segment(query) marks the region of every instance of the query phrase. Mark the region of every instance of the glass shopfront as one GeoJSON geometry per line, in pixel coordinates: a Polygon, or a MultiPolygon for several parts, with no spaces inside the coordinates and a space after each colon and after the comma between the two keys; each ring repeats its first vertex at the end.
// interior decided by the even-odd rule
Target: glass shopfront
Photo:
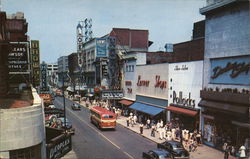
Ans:
{"type": "Polygon", "coordinates": [[[222,147],[224,143],[226,143],[231,146],[235,146],[236,150],[248,140],[250,136],[249,135],[249,129],[245,127],[243,127],[239,125],[235,125],[233,121],[232,122],[233,117],[227,114],[219,113],[218,113],[213,116],[212,116],[208,114],[202,114],[203,122],[204,122],[203,127],[203,142],[208,145],[216,148],[222,151],[222,147]]]}

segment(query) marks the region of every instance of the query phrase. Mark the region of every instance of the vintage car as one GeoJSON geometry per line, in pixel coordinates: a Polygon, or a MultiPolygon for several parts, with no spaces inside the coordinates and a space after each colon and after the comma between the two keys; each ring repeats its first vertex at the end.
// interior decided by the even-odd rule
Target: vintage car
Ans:
{"type": "Polygon", "coordinates": [[[160,150],[160,149],[158,150],[151,150],[147,152],[143,152],[142,156],[143,158],[144,159],[171,159],[171,155],[170,152],[169,152],[165,150],[160,150]]]}
{"type": "Polygon", "coordinates": [[[158,148],[164,149],[170,152],[174,159],[175,158],[188,159],[190,155],[189,154],[189,153],[183,146],[180,142],[176,141],[166,141],[162,143],[158,143],[157,145],[157,149],[158,148]]]}
{"type": "Polygon", "coordinates": [[[71,107],[73,111],[74,110],[81,110],[81,106],[78,104],[73,103],[71,107]]]}

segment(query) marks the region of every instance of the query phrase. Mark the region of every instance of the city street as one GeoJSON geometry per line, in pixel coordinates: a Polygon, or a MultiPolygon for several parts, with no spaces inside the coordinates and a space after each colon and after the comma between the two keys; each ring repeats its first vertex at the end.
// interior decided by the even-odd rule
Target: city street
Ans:
{"type": "MultiPolygon", "coordinates": [[[[94,159],[103,158],[112,159],[141,158],[143,151],[147,151],[151,149],[156,149],[156,144],[153,142],[137,134],[133,133],[129,130],[125,128],[120,125],[117,125],[116,130],[104,130],[102,131],[98,129],[92,124],[90,123],[89,118],[89,111],[86,107],[82,107],[81,111],[74,111],[71,109],[72,101],[65,99],[66,107],[66,116],[72,123],[72,124],[75,129],[75,134],[72,138],[73,142],[73,148],[78,158],[89,158],[94,159]]],[[[63,108],[63,98],[59,97],[56,97],[54,102],[55,106],[59,108],[63,108]]]]}

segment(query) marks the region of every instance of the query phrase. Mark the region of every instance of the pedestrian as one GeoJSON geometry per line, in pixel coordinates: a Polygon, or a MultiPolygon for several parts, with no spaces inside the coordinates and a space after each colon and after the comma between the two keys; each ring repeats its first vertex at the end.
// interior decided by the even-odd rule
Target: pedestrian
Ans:
{"type": "Polygon", "coordinates": [[[150,126],[150,119],[148,117],[147,122],[147,127],[149,130],[150,126]]]}
{"type": "Polygon", "coordinates": [[[196,135],[197,144],[200,145],[201,143],[201,131],[199,131],[196,135]]]}
{"type": "Polygon", "coordinates": [[[240,158],[245,158],[246,156],[246,152],[245,151],[246,149],[244,145],[243,145],[239,148],[240,158]]]}
{"type": "Polygon", "coordinates": [[[157,129],[156,127],[157,132],[159,132],[160,126],[160,122],[158,120],[157,125],[157,129]]]}
{"type": "Polygon", "coordinates": [[[163,138],[163,128],[161,126],[159,129],[159,139],[162,140],[163,138]]]}
{"type": "Polygon", "coordinates": [[[224,159],[228,159],[229,155],[229,146],[226,146],[226,148],[224,152],[224,159]]]}
{"type": "Polygon", "coordinates": [[[127,123],[127,127],[129,127],[129,118],[127,118],[126,121],[127,123]]]}
{"type": "Polygon", "coordinates": [[[171,131],[172,133],[172,140],[175,140],[176,138],[176,129],[174,128],[173,127],[171,131]]]}
{"type": "Polygon", "coordinates": [[[142,123],[139,125],[140,129],[140,134],[143,134],[143,124],[142,123]]]}
{"type": "Polygon", "coordinates": [[[138,123],[137,122],[137,117],[138,116],[134,115],[133,120],[134,120],[134,124],[138,123]]]}
{"type": "Polygon", "coordinates": [[[154,137],[155,137],[155,125],[153,123],[151,131],[151,136],[154,137]]]}

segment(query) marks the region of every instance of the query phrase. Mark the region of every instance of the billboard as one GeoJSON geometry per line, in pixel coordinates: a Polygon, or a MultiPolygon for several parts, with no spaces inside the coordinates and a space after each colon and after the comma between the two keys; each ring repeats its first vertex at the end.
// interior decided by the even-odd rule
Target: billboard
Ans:
{"type": "Polygon", "coordinates": [[[121,90],[103,90],[102,93],[102,99],[122,99],[124,95],[123,96],[123,91],[121,90]]]}
{"type": "Polygon", "coordinates": [[[29,61],[28,50],[29,46],[28,42],[24,42],[20,43],[16,42],[11,42],[10,45],[11,50],[9,54],[8,55],[8,65],[10,74],[29,74],[29,61]]]}
{"type": "Polygon", "coordinates": [[[107,39],[105,38],[97,38],[96,41],[96,56],[99,57],[106,57],[107,55],[107,39]]]}

